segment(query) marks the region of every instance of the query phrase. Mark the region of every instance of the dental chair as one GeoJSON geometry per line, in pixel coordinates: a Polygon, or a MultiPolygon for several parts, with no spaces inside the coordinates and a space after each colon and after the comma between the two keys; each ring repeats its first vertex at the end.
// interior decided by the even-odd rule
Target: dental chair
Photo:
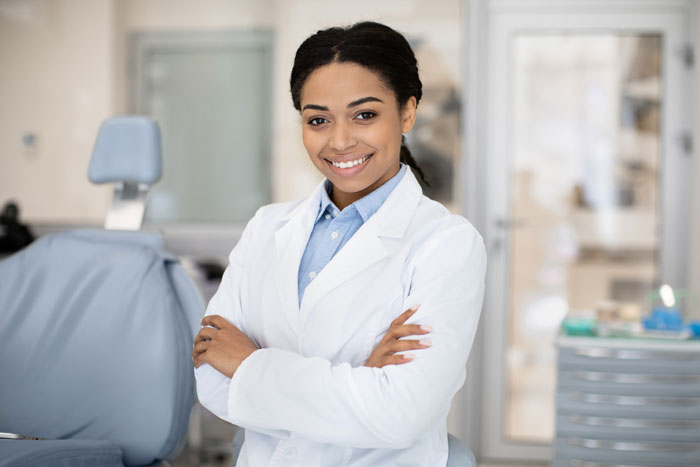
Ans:
{"type": "Polygon", "coordinates": [[[198,290],[174,255],[165,250],[161,235],[140,231],[148,188],[161,177],[160,133],[155,122],[141,117],[117,117],[106,120],[100,128],[87,174],[93,183],[115,183],[114,199],[103,230],[78,230],[47,235],[0,263],[0,466],[110,466],[141,465],[163,466],[182,446],[194,400],[192,343],[205,307],[198,290]]]}

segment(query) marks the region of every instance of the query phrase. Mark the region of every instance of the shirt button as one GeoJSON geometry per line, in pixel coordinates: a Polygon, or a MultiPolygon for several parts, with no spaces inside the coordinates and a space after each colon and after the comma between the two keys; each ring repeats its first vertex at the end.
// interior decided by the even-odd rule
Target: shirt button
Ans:
{"type": "Polygon", "coordinates": [[[339,211],[338,210],[334,210],[334,214],[337,216],[339,213],[339,211]]]}
{"type": "Polygon", "coordinates": [[[324,217],[326,218],[324,219],[330,219],[331,217],[331,215],[330,214],[326,214],[324,217]]]}
{"type": "Polygon", "coordinates": [[[317,275],[316,272],[313,271],[309,273],[309,277],[310,279],[314,279],[316,276],[317,275]]]}
{"type": "Polygon", "coordinates": [[[336,239],[338,237],[338,233],[339,232],[335,231],[331,233],[331,237],[332,239],[336,239]]]}
{"type": "Polygon", "coordinates": [[[292,459],[296,456],[297,452],[296,448],[292,447],[288,447],[285,452],[286,456],[288,459],[292,459]]]}

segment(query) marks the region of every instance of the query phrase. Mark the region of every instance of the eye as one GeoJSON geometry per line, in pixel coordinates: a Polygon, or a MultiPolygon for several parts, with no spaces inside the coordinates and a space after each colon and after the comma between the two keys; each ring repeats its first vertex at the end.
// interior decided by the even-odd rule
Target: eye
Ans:
{"type": "Polygon", "coordinates": [[[357,119],[364,120],[369,120],[375,117],[377,113],[370,111],[364,111],[359,113],[356,117],[357,119]]]}
{"type": "Polygon", "coordinates": [[[318,126],[324,123],[325,123],[329,122],[325,119],[321,117],[315,117],[309,120],[308,119],[308,124],[312,126],[318,126]]]}

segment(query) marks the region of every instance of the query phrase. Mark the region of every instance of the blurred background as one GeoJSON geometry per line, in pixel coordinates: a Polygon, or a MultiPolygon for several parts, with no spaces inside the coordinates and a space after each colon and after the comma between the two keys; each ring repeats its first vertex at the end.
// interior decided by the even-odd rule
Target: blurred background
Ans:
{"type": "MultiPolygon", "coordinates": [[[[700,2],[685,0],[573,1],[439,0],[0,0],[0,206],[15,202],[21,220],[35,236],[78,227],[101,227],[111,200],[111,186],[92,186],[85,175],[98,127],[107,116],[139,113],[157,119],[163,135],[164,176],[150,194],[145,228],[163,233],[168,247],[180,257],[208,300],[245,223],[260,205],[306,197],[321,180],[300,143],[300,119],[290,100],[288,80],[296,48],[308,35],[321,28],[367,20],[383,22],[405,34],[417,54],[425,92],[408,144],[433,184],[424,193],[469,218],[485,236],[489,253],[488,287],[479,336],[470,360],[469,379],[454,401],[448,428],[488,462],[549,463],[556,431],[557,336],[565,316],[597,316],[613,308],[638,318],[653,309],[652,292],[665,282],[688,294],[680,309],[687,321],[700,320],[696,297],[700,292],[700,166],[695,155],[700,139],[700,92],[694,72],[700,43],[700,2]]],[[[188,440],[178,465],[225,464],[235,429],[196,406],[188,440]]]]}

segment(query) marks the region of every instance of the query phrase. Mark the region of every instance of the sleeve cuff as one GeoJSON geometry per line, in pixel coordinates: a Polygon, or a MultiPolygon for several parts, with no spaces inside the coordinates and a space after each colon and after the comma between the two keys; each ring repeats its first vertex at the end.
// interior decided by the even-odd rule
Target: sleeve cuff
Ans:
{"type": "Polygon", "coordinates": [[[236,401],[240,392],[244,390],[241,386],[244,385],[248,368],[253,365],[256,360],[261,358],[263,353],[268,349],[258,349],[251,354],[241,363],[231,379],[228,395],[228,415],[230,419],[235,420],[236,418],[236,401]]]}

